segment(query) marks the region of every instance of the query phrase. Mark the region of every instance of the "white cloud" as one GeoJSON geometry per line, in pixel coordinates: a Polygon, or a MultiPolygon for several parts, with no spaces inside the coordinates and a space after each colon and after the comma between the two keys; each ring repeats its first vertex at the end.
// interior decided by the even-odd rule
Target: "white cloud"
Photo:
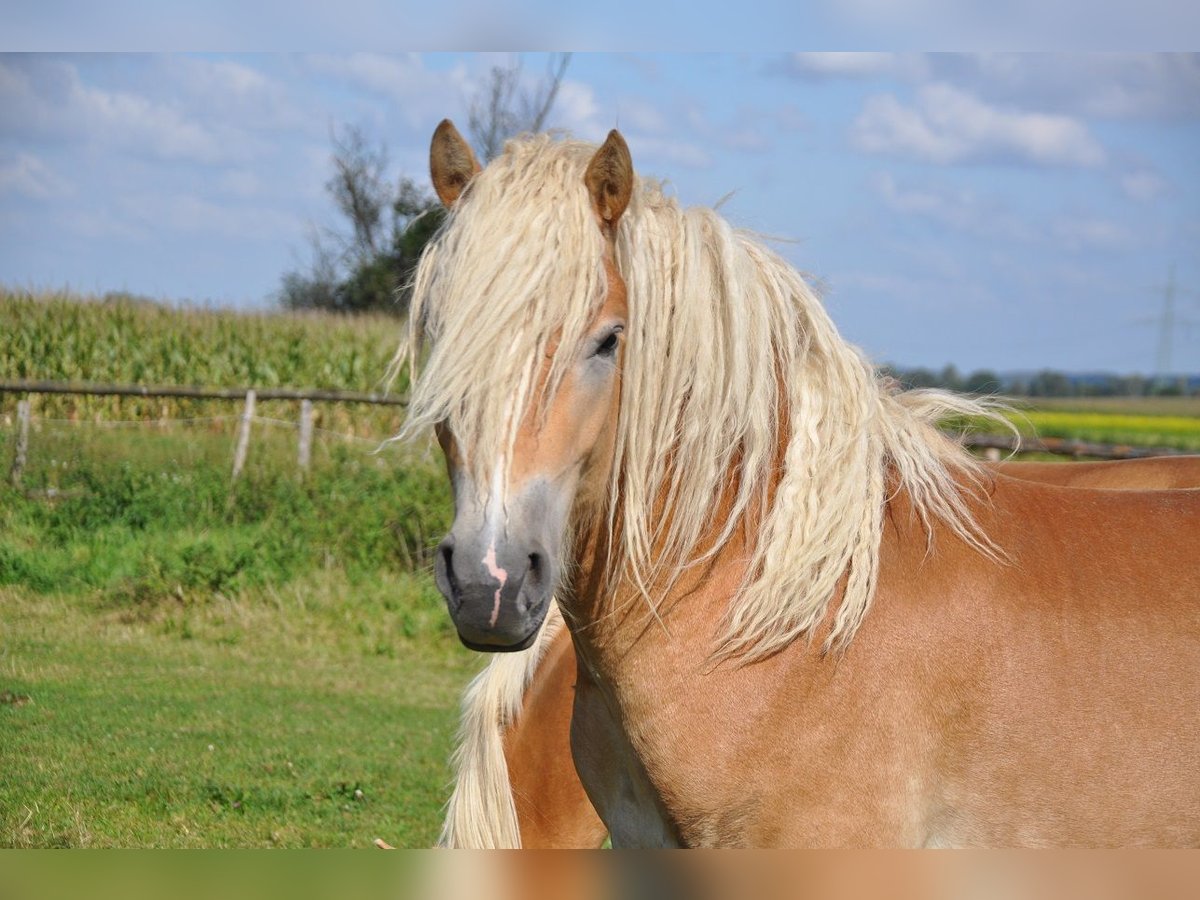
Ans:
{"type": "Polygon", "coordinates": [[[750,127],[743,127],[725,131],[722,135],[722,143],[725,147],[736,150],[759,152],[770,148],[770,143],[761,129],[750,127]]]}
{"type": "Polygon", "coordinates": [[[599,110],[593,89],[588,85],[578,81],[564,80],[560,85],[550,119],[554,126],[565,129],[580,136],[601,136],[605,129],[598,119],[599,110]]]}
{"type": "Polygon", "coordinates": [[[887,207],[894,212],[931,221],[953,232],[968,234],[994,242],[1014,242],[1019,245],[1039,244],[1074,251],[1110,251],[1126,249],[1136,244],[1136,236],[1128,226],[1083,211],[1046,218],[1035,215],[1023,218],[1011,210],[1000,197],[982,195],[970,189],[935,186],[907,186],[898,184],[890,173],[879,173],[872,180],[872,187],[887,207]]]}
{"type": "Polygon", "coordinates": [[[668,129],[667,120],[662,111],[643,98],[623,97],[618,104],[617,114],[619,119],[618,127],[627,127],[647,133],[660,134],[665,133],[668,129]]]}
{"type": "Polygon", "coordinates": [[[791,54],[782,67],[782,71],[805,78],[814,79],[895,77],[907,80],[920,80],[928,77],[930,69],[926,54],[912,53],[869,52],[801,52],[791,54]]]}
{"type": "Polygon", "coordinates": [[[37,157],[27,153],[19,153],[11,162],[0,162],[0,195],[11,192],[37,200],[41,200],[68,195],[74,192],[73,185],[53,171],[47,164],[37,157]]]}
{"type": "Polygon", "coordinates": [[[232,94],[240,96],[273,96],[279,88],[269,78],[262,73],[245,65],[230,60],[204,61],[191,60],[191,64],[205,77],[205,89],[218,91],[225,95],[232,94]]]}
{"type": "Polygon", "coordinates": [[[892,94],[869,97],[852,127],[851,139],[856,148],[872,153],[900,156],[942,165],[969,162],[1013,162],[1044,166],[1097,166],[1104,163],[1107,155],[1082,122],[1066,116],[1021,111],[990,106],[974,96],[946,83],[935,83],[919,88],[915,106],[906,106],[892,94]]]}
{"type": "Polygon", "coordinates": [[[970,224],[973,218],[971,210],[976,204],[974,195],[967,191],[946,192],[928,189],[910,188],[901,188],[890,173],[880,173],[873,180],[873,186],[889,208],[902,213],[929,218],[957,228],[970,224]]]}
{"type": "Polygon", "coordinates": [[[466,100],[475,92],[477,79],[472,79],[463,66],[456,66],[447,72],[434,71],[426,67],[424,60],[416,53],[390,54],[359,52],[348,54],[314,54],[306,58],[308,66],[312,71],[334,77],[394,101],[397,109],[407,123],[415,127],[428,127],[430,134],[437,121],[447,116],[466,115],[466,100]]]}
{"type": "Polygon", "coordinates": [[[731,151],[761,154],[773,148],[773,140],[782,132],[793,132],[808,126],[806,122],[793,104],[784,104],[777,108],[764,108],[746,104],[740,105],[719,118],[713,115],[711,107],[699,102],[685,104],[682,110],[682,126],[675,133],[690,131],[698,141],[694,146],[693,164],[710,164],[708,147],[716,148],[717,152],[731,151]]]}
{"type": "Polygon", "coordinates": [[[61,62],[44,62],[34,57],[31,64],[0,62],[0,130],[21,137],[40,135],[108,144],[131,152],[165,159],[209,163],[249,158],[264,149],[264,145],[237,129],[207,126],[185,115],[177,104],[161,103],[131,92],[108,90],[84,83],[74,65],[61,62]]]}
{"type": "Polygon", "coordinates": [[[105,209],[73,208],[64,211],[59,218],[63,229],[90,239],[114,239],[133,242],[161,236],[161,232],[154,228],[138,227],[125,220],[120,219],[105,209]]]}
{"type": "Polygon", "coordinates": [[[1105,119],[1193,119],[1200,116],[1200,53],[1053,53],[1019,52],[939,53],[823,52],[791,54],[771,69],[805,80],[857,79],[865,80],[890,78],[915,84],[949,82],[991,104],[1005,104],[1042,112],[1105,119]]]}
{"type": "Polygon", "coordinates": [[[1153,172],[1146,170],[1137,170],[1125,174],[1120,177],[1120,184],[1123,191],[1129,198],[1143,202],[1153,200],[1162,194],[1166,187],[1166,182],[1159,176],[1153,172]]]}
{"type": "Polygon", "coordinates": [[[929,57],[935,75],[970,89],[991,102],[1015,104],[1050,112],[1109,119],[1155,119],[1194,118],[1200,115],[1200,55],[1176,53],[984,53],[976,54],[934,54],[929,57]]]}
{"type": "Polygon", "coordinates": [[[853,29],[856,37],[844,42],[862,45],[883,44],[902,47],[939,45],[984,49],[1021,46],[1037,50],[1097,51],[1113,47],[1192,48],[1200,21],[1200,11],[1195,4],[1169,0],[1111,0],[1103,4],[1088,0],[1061,0],[1050,4],[1041,0],[1010,0],[1004,4],[977,0],[818,0],[820,14],[853,29]]]}
{"type": "Polygon", "coordinates": [[[166,84],[170,97],[185,101],[191,114],[199,118],[233,124],[251,131],[303,131],[311,134],[324,133],[327,125],[323,117],[308,108],[311,100],[302,94],[294,98],[284,83],[246,64],[229,60],[212,60],[169,55],[156,59],[158,74],[166,84]]]}
{"type": "Polygon", "coordinates": [[[711,156],[702,146],[688,141],[649,135],[627,134],[634,160],[635,169],[645,172],[646,168],[640,165],[639,160],[645,159],[653,163],[661,163],[669,165],[680,165],[691,168],[706,168],[712,164],[711,156]]]}
{"type": "Polygon", "coordinates": [[[224,172],[214,181],[218,190],[228,195],[243,198],[251,197],[261,193],[263,186],[261,177],[254,172],[244,169],[235,169],[224,172]]]}
{"type": "Polygon", "coordinates": [[[1054,235],[1069,249],[1080,250],[1108,250],[1123,249],[1133,245],[1134,235],[1127,227],[1105,219],[1081,216],[1062,217],[1053,224],[1054,235]]]}

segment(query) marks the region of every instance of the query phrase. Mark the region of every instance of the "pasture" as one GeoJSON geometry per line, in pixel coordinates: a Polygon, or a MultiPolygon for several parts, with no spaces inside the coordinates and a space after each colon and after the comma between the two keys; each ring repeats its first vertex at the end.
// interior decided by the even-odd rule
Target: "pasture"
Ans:
{"type": "MultiPolygon", "coordinates": [[[[0,483],[0,847],[251,847],[366,846],[377,836],[399,846],[429,846],[438,832],[460,690],[483,659],[461,648],[428,573],[430,549],[450,522],[449,493],[438,456],[422,447],[373,449],[399,425],[397,410],[323,404],[313,470],[305,479],[296,474],[291,427],[256,426],[249,465],[236,485],[228,479],[236,405],[211,401],[57,397],[36,399],[30,465],[21,490],[0,483]]],[[[0,296],[0,377],[377,390],[401,330],[396,320],[174,310],[121,297],[83,303],[74,296],[3,292],[0,296]]],[[[1055,401],[1024,414],[1042,434],[1200,449],[1200,411],[1194,398],[1055,401]]],[[[12,452],[14,395],[0,395],[0,474],[6,475],[12,452]]],[[[260,404],[263,419],[294,421],[294,403],[260,404]]]]}
{"type": "Polygon", "coordinates": [[[261,436],[242,479],[229,486],[227,434],[156,434],[157,428],[109,430],[86,424],[33,435],[34,463],[23,491],[0,487],[0,597],[5,619],[0,645],[0,845],[12,847],[367,846],[376,835],[405,846],[429,846],[437,833],[459,691],[480,661],[457,645],[440,599],[425,574],[423,548],[444,526],[445,490],[441,473],[421,456],[381,460],[358,448],[329,447],[304,481],[292,471],[293,443],[261,436]]]}
{"type": "MultiPolygon", "coordinates": [[[[29,461],[20,491],[6,481],[13,454],[15,395],[0,397],[0,603],[0,847],[140,847],[367,846],[376,835],[401,846],[428,846],[437,834],[460,687],[481,662],[458,645],[426,572],[426,548],[444,528],[449,499],[440,466],[421,449],[373,451],[398,426],[397,409],[319,404],[312,470],[305,479],[295,471],[295,403],[260,403],[248,465],[235,486],[228,476],[238,406],[214,401],[62,397],[35,397],[29,461]]],[[[0,298],[0,376],[11,378],[378,389],[400,329],[395,319],[251,314],[169,308],[126,297],[90,298],[5,291],[0,298]]]]}
{"type": "Polygon", "coordinates": [[[42,594],[27,588],[0,587],[5,614],[0,700],[0,845],[10,847],[366,847],[379,835],[399,846],[430,846],[435,838],[447,779],[446,754],[456,722],[455,703],[463,680],[476,663],[445,636],[405,637],[403,605],[423,605],[422,587],[402,578],[365,588],[340,577],[313,575],[281,589],[248,591],[199,603],[134,611],[107,609],[79,595],[42,594]]]}

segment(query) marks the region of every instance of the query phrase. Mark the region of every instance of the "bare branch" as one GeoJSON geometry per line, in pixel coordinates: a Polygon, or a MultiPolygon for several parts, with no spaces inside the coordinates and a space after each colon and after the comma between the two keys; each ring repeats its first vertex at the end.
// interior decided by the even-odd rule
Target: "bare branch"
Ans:
{"type": "Polygon", "coordinates": [[[546,79],[540,83],[532,101],[526,104],[526,130],[533,132],[541,131],[552,109],[571,57],[570,53],[553,54],[548,61],[546,79]]]}
{"type": "Polygon", "coordinates": [[[519,133],[540,131],[544,129],[554,105],[570,59],[571,53],[553,54],[548,61],[546,75],[531,89],[521,89],[522,62],[519,56],[507,67],[495,66],[491,69],[487,83],[470,103],[468,128],[484,162],[494,159],[502,150],[505,141],[519,133]]]}
{"type": "Polygon", "coordinates": [[[333,161],[335,173],[326,186],[339,208],[350,220],[353,230],[353,237],[348,248],[360,261],[374,258],[380,250],[383,212],[391,203],[390,190],[383,180],[387,161],[386,149],[381,145],[374,147],[370,146],[362,130],[354,126],[346,126],[341,135],[330,135],[334,145],[333,161]]]}

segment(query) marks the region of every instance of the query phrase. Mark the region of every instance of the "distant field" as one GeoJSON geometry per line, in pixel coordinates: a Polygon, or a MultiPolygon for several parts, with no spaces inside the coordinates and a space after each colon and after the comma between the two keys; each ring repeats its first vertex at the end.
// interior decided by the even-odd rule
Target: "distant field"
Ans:
{"type": "Polygon", "coordinates": [[[1103,443],[1166,447],[1176,449],[1200,451],[1200,398],[1103,398],[1064,398],[1049,402],[1039,397],[1027,409],[1023,403],[1018,413],[1010,417],[1023,434],[1037,434],[1044,437],[1060,437],[1103,443]]]}
{"type": "MultiPolygon", "coordinates": [[[[1024,436],[1052,437],[1100,443],[1200,452],[1200,415],[1193,415],[1191,411],[1200,409],[1200,400],[1194,398],[1089,398],[1016,398],[1009,401],[1012,411],[1006,416],[1024,436]]],[[[972,431],[985,433],[998,431],[996,425],[985,420],[970,422],[972,431]]],[[[964,423],[952,420],[944,424],[951,428],[959,428],[964,423]]]]}
{"type": "Polygon", "coordinates": [[[1166,397],[1028,398],[1017,401],[1016,406],[1027,406],[1041,410],[1070,411],[1112,415],[1167,416],[1200,418],[1200,396],[1186,397],[1166,397]]]}

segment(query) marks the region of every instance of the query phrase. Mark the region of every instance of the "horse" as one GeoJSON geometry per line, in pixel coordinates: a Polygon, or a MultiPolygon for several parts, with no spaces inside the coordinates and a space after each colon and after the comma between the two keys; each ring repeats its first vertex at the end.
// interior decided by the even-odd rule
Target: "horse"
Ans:
{"type": "Polygon", "coordinates": [[[578,659],[570,739],[577,771],[615,846],[1172,846],[1200,844],[1200,602],[1200,491],[1079,491],[989,473],[936,425],[950,415],[987,416],[985,404],[940,391],[894,391],[835,329],[813,291],[789,263],[706,208],[682,209],[652,180],[635,178],[627,145],[616,130],[600,146],[539,136],[513,141],[485,170],[447,120],[431,143],[431,177],[448,217],[421,257],[412,285],[408,339],[395,360],[412,373],[409,414],[399,439],[434,429],[446,460],[454,498],[454,524],[435,555],[435,579],[463,645],[485,652],[521,651],[536,643],[555,596],[578,659]]]}
{"type": "MultiPolygon", "coordinates": [[[[552,604],[543,630],[534,646],[519,655],[523,663],[514,666],[513,655],[497,654],[473,680],[463,698],[461,724],[453,760],[455,779],[438,845],[447,848],[585,849],[600,846],[608,832],[587,796],[574,767],[570,747],[570,714],[574,695],[576,662],[573,647],[556,605],[552,604]]],[[[994,464],[994,470],[1017,479],[1090,489],[1159,490],[1200,487],[1200,456],[1178,455],[1115,461],[1060,462],[1005,461],[994,464]]]]}

